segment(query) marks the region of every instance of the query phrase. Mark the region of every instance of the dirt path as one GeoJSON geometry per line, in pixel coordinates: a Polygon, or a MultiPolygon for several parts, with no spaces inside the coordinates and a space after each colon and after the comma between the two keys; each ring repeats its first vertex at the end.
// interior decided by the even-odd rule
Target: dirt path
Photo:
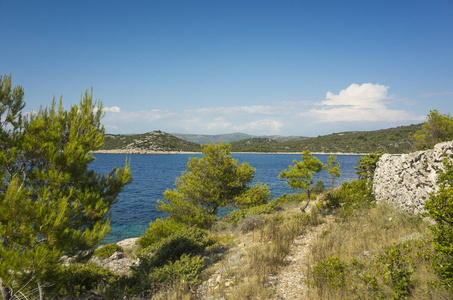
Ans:
{"type": "Polygon", "coordinates": [[[304,234],[299,236],[295,239],[291,249],[291,254],[286,257],[288,264],[277,274],[276,287],[277,294],[276,299],[280,300],[285,299],[304,299],[308,288],[304,281],[306,279],[305,275],[307,270],[307,262],[311,244],[315,241],[320,234],[326,230],[333,219],[330,217],[326,217],[326,222],[316,227],[304,234]]]}

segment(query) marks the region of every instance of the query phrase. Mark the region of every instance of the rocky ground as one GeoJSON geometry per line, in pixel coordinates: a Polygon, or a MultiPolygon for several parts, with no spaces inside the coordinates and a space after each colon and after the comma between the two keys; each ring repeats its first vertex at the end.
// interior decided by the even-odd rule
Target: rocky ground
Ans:
{"type": "Polygon", "coordinates": [[[125,274],[129,273],[130,267],[133,265],[138,265],[139,262],[138,259],[134,258],[129,254],[139,247],[135,244],[138,238],[130,238],[116,243],[123,248],[123,252],[116,252],[108,259],[101,259],[95,256],[91,257],[91,262],[99,266],[109,269],[115,273],[120,274],[125,274]]]}

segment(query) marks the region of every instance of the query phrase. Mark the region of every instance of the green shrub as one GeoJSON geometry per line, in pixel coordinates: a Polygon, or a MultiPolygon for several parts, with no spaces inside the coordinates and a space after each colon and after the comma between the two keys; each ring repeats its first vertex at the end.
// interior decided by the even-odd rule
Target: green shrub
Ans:
{"type": "Polygon", "coordinates": [[[107,259],[111,257],[115,252],[122,252],[123,250],[120,246],[114,243],[113,244],[109,244],[101,247],[95,250],[94,253],[95,256],[102,259],[107,259]]]}
{"type": "Polygon", "coordinates": [[[239,222],[240,221],[246,217],[247,215],[248,210],[246,209],[238,209],[233,211],[228,215],[228,219],[230,223],[236,226],[239,222]]]}
{"type": "Polygon", "coordinates": [[[285,193],[274,201],[268,204],[269,205],[275,210],[285,205],[287,205],[301,202],[307,199],[307,194],[299,193],[295,193],[287,194],[285,193]]]}
{"type": "Polygon", "coordinates": [[[204,249],[204,248],[213,243],[210,239],[206,239],[206,231],[193,226],[192,228],[187,228],[176,233],[160,241],[155,243],[144,250],[151,252],[153,254],[149,255],[145,254],[140,256],[141,262],[137,270],[147,272],[152,268],[161,267],[169,263],[177,260],[184,254],[200,254],[204,249]]]}
{"type": "Polygon", "coordinates": [[[368,207],[375,203],[375,199],[369,186],[370,185],[368,181],[364,179],[356,181],[348,182],[343,183],[340,189],[326,195],[326,200],[324,204],[325,207],[331,209],[342,207],[347,210],[350,209],[355,209],[364,207],[368,207]]]}
{"type": "Polygon", "coordinates": [[[229,215],[229,222],[234,225],[236,226],[241,220],[254,215],[269,214],[273,212],[274,212],[274,210],[273,206],[269,205],[258,205],[260,206],[255,206],[248,209],[240,209],[232,211],[229,215]]]}
{"type": "Polygon", "coordinates": [[[185,285],[190,285],[199,282],[199,276],[204,267],[204,258],[201,256],[191,256],[187,254],[183,254],[178,260],[169,263],[160,268],[156,268],[152,270],[149,276],[150,281],[152,286],[157,285],[168,284],[177,281],[184,281],[185,285]]]}
{"type": "Polygon", "coordinates": [[[317,194],[319,194],[325,191],[324,181],[322,180],[318,180],[315,184],[311,189],[311,192],[317,194]]]}
{"type": "Polygon", "coordinates": [[[184,281],[187,285],[196,282],[199,274],[204,266],[204,258],[201,256],[206,248],[213,244],[213,240],[206,237],[206,231],[196,227],[190,228],[186,228],[156,242],[141,251],[138,255],[140,259],[140,265],[131,267],[134,272],[130,280],[125,283],[131,286],[125,286],[135,294],[146,295],[153,292],[164,285],[173,283],[178,280],[184,281]]]}
{"type": "Polygon", "coordinates": [[[100,294],[104,293],[109,289],[109,285],[113,284],[117,277],[108,269],[100,267],[91,263],[86,264],[73,264],[63,269],[61,273],[58,274],[62,282],[62,286],[59,286],[59,295],[65,296],[78,297],[84,294],[92,294],[96,292],[100,294]]]}
{"type": "Polygon", "coordinates": [[[435,225],[429,227],[433,236],[433,246],[439,255],[433,267],[441,279],[442,283],[448,288],[453,289],[453,163],[447,160],[444,160],[444,169],[438,179],[439,191],[430,198],[425,204],[425,208],[428,212],[429,216],[436,221],[435,225]]]}
{"type": "Polygon", "coordinates": [[[157,218],[154,222],[150,222],[149,227],[146,231],[140,238],[137,243],[143,248],[147,247],[162,240],[183,229],[187,226],[186,225],[173,220],[168,218],[164,219],[157,218]]]}
{"type": "Polygon", "coordinates": [[[252,186],[247,190],[243,193],[235,198],[235,203],[237,207],[242,208],[248,208],[253,207],[259,205],[263,205],[267,203],[272,199],[271,194],[266,184],[257,184],[252,186]]]}
{"type": "Polygon", "coordinates": [[[410,291],[414,286],[415,281],[411,277],[414,272],[416,267],[415,258],[412,254],[413,247],[410,242],[394,245],[385,248],[384,253],[378,256],[380,269],[378,270],[379,274],[383,276],[384,282],[388,284],[392,289],[393,299],[402,299],[402,298],[410,295],[410,291]]]}
{"type": "Polygon", "coordinates": [[[359,175],[359,179],[364,179],[369,181],[373,181],[374,173],[376,168],[377,162],[378,162],[380,158],[384,153],[382,150],[380,150],[373,153],[371,153],[361,157],[358,161],[359,166],[353,168],[357,169],[356,174],[359,175]]]}
{"type": "Polygon", "coordinates": [[[310,272],[312,279],[311,284],[321,290],[328,288],[335,290],[342,289],[346,286],[346,271],[347,273],[346,263],[342,261],[337,257],[329,257],[318,262],[313,266],[311,268],[311,272],[310,272]]]}

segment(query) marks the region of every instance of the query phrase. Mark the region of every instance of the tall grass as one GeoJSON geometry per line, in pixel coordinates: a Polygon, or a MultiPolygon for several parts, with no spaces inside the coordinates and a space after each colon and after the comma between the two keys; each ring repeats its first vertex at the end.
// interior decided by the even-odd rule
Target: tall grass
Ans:
{"type": "Polygon", "coordinates": [[[308,282],[312,288],[308,295],[308,299],[452,299],[453,295],[439,287],[437,278],[431,268],[432,260],[434,256],[426,221],[419,215],[413,215],[397,209],[385,203],[375,204],[371,203],[352,210],[349,205],[344,205],[335,211],[335,220],[330,225],[312,245],[309,259],[307,264],[308,282]]]}
{"type": "MultiPolygon", "coordinates": [[[[275,294],[273,286],[269,284],[269,277],[277,274],[280,269],[286,264],[285,259],[290,252],[291,246],[295,238],[303,233],[313,226],[321,223],[322,219],[319,215],[318,211],[315,207],[310,214],[302,214],[297,205],[293,205],[290,209],[284,210],[268,215],[263,216],[263,222],[241,238],[249,239],[250,246],[244,252],[240,263],[240,267],[237,267],[237,261],[232,263],[232,265],[224,264],[222,268],[223,272],[220,276],[227,279],[225,281],[231,283],[226,285],[222,284],[211,291],[208,295],[216,297],[223,297],[226,299],[272,299],[275,294]]],[[[247,222],[246,218],[241,222],[247,222]]],[[[238,224],[238,230],[242,225],[238,224]]]]}

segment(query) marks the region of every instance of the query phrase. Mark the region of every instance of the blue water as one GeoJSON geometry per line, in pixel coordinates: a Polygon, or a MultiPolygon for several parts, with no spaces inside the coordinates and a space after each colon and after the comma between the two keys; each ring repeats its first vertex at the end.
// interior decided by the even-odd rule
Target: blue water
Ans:
{"type": "MultiPolygon", "coordinates": [[[[111,209],[111,221],[112,229],[109,236],[104,239],[103,243],[110,243],[133,237],[138,237],[149,227],[149,222],[161,217],[165,217],[165,214],[156,210],[157,199],[163,199],[163,191],[174,188],[175,178],[181,176],[181,172],[186,170],[186,166],[189,157],[201,157],[201,154],[177,154],[173,155],[165,154],[144,155],[102,154],[94,154],[96,159],[90,166],[101,173],[108,173],[115,167],[120,167],[125,164],[126,158],[130,160],[130,166],[133,178],[133,182],[125,187],[119,196],[118,201],[111,209]]],[[[256,169],[254,183],[259,182],[267,184],[273,197],[276,198],[291,191],[285,181],[278,178],[278,174],[292,164],[293,159],[301,161],[301,155],[291,154],[233,154],[234,159],[239,159],[239,163],[246,162],[256,169]]],[[[360,156],[348,155],[339,155],[337,159],[341,166],[341,177],[334,179],[336,184],[357,178],[354,169],[360,156]]],[[[325,186],[329,188],[331,180],[326,172],[322,172],[315,177],[315,181],[320,178],[325,182],[325,186]]],[[[314,155],[324,163],[327,161],[328,155],[314,155]]]]}

